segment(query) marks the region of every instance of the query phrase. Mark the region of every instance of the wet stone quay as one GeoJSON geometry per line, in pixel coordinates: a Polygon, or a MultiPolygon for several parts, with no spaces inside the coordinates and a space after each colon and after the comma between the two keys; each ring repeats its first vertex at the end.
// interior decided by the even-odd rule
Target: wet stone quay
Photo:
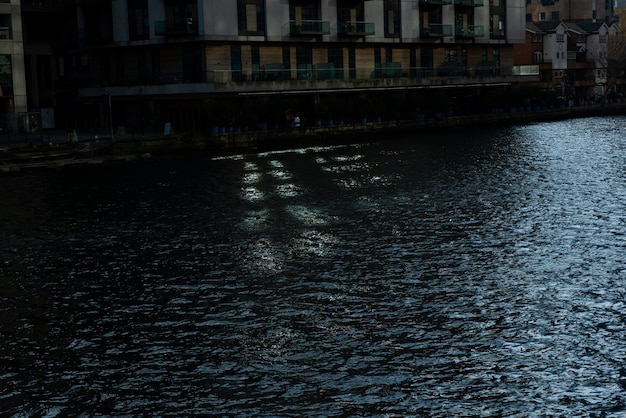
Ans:
{"type": "Polygon", "coordinates": [[[410,416],[439,417],[623,417],[626,411],[626,116],[609,116],[495,127],[418,133],[372,134],[365,141],[215,157],[201,153],[147,159],[120,165],[92,165],[62,170],[22,171],[0,175],[0,388],[0,415],[12,417],[111,416],[401,417],[410,416]]]}

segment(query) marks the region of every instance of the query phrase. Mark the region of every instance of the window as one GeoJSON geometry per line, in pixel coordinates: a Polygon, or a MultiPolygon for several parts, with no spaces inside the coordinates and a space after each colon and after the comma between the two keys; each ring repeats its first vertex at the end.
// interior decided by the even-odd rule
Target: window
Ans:
{"type": "Polygon", "coordinates": [[[263,35],[265,31],[265,17],[264,0],[238,0],[238,27],[240,35],[263,35]]]}
{"type": "Polygon", "coordinates": [[[128,14],[129,36],[130,40],[144,40],[149,38],[149,23],[148,4],[147,0],[128,0],[128,14]]]}
{"type": "Polygon", "coordinates": [[[564,34],[557,34],[556,37],[556,41],[560,43],[563,43],[565,39],[564,38],[564,34]]]}
{"type": "Polygon", "coordinates": [[[538,64],[543,62],[543,58],[542,53],[541,51],[534,51],[533,56],[533,63],[538,64]]]}
{"type": "Polygon", "coordinates": [[[191,0],[166,0],[167,32],[172,35],[193,34],[198,34],[198,12],[196,2],[191,0]]]}
{"type": "Polygon", "coordinates": [[[318,5],[316,1],[308,0],[290,0],[289,5],[290,21],[318,21],[320,18],[320,14],[318,5]]]}
{"type": "Polygon", "coordinates": [[[12,95],[13,87],[12,78],[12,74],[11,55],[0,55],[0,87],[4,96],[12,95]]]}
{"type": "Polygon", "coordinates": [[[10,39],[12,38],[11,29],[11,15],[7,14],[4,14],[0,15],[0,39],[10,39]]]}
{"type": "Polygon", "coordinates": [[[385,19],[384,23],[385,33],[385,37],[400,37],[400,21],[399,17],[400,13],[400,0],[385,0],[384,5],[384,13],[385,19]]]}
{"type": "Polygon", "coordinates": [[[540,12],[539,15],[539,21],[545,21],[546,19],[546,13],[544,12],[540,12]]]}
{"type": "Polygon", "coordinates": [[[551,20],[554,21],[559,21],[560,19],[560,15],[559,11],[555,11],[551,12],[551,20]]]}
{"type": "Polygon", "coordinates": [[[543,38],[542,37],[540,34],[533,34],[532,37],[532,42],[537,43],[541,43],[543,38]]]}

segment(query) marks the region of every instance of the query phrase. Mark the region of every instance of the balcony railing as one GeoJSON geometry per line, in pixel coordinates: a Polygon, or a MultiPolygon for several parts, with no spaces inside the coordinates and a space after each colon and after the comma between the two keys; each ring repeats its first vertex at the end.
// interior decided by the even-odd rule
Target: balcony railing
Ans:
{"type": "Polygon", "coordinates": [[[420,28],[420,37],[424,38],[435,37],[448,37],[453,35],[452,25],[437,24],[429,24],[427,26],[420,28]]]}
{"type": "Polygon", "coordinates": [[[366,36],[375,34],[375,24],[372,22],[348,21],[350,22],[339,22],[337,26],[337,31],[339,36],[366,36]]]}
{"type": "Polygon", "coordinates": [[[466,38],[484,37],[484,26],[470,25],[465,26],[457,26],[455,29],[455,37],[466,38]]]}
{"type": "Polygon", "coordinates": [[[422,6],[435,6],[448,5],[453,4],[453,0],[419,0],[419,5],[422,6]]]}
{"type": "Polygon", "coordinates": [[[454,4],[460,6],[472,7],[483,6],[484,4],[483,0],[454,0],[454,4]]]}
{"type": "MultiPolygon", "coordinates": [[[[47,11],[60,10],[63,6],[62,0],[45,0],[47,1],[39,0],[21,0],[21,7],[22,11],[47,11]]],[[[10,0],[6,1],[0,0],[0,3],[10,3],[10,0]]]]}
{"type": "MultiPolygon", "coordinates": [[[[233,89],[251,87],[258,83],[284,83],[279,87],[275,86],[270,88],[303,88],[303,84],[308,83],[306,88],[315,88],[310,82],[318,82],[322,86],[329,86],[322,83],[336,83],[349,80],[355,80],[362,81],[380,79],[404,79],[418,84],[430,78],[463,78],[469,80],[482,78],[486,76],[497,77],[508,75],[514,75],[511,67],[501,67],[494,62],[482,62],[472,68],[456,62],[444,63],[435,67],[404,67],[398,62],[392,62],[383,64],[374,68],[337,68],[331,63],[322,63],[302,65],[295,68],[284,69],[281,63],[269,64],[252,69],[240,70],[211,70],[203,72],[178,72],[111,80],[106,82],[86,79],[80,80],[81,87],[120,87],[159,86],[177,84],[208,83],[218,85],[231,84],[233,89]]],[[[334,88],[340,88],[341,84],[333,84],[334,88]]]]}
{"type": "Polygon", "coordinates": [[[330,33],[330,22],[326,21],[308,20],[298,20],[294,21],[289,21],[289,34],[292,36],[314,36],[325,35],[330,33]]]}
{"type": "Polygon", "coordinates": [[[154,24],[154,28],[155,36],[173,37],[176,36],[194,36],[199,34],[198,27],[198,22],[192,19],[188,19],[183,22],[177,22],[155,21],[154,24]]]}

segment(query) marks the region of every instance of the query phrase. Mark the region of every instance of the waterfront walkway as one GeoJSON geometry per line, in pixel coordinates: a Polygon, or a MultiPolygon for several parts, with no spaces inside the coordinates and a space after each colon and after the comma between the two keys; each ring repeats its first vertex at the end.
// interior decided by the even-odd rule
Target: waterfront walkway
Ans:
{"type": "Polygon", "coordinates": [[[429,118],[419,115],[411,119],[393,120],[359,121],[355,123],[315,123],[310,126],[258,130],[240,129],[209,134],[202,136],[187,134],[173,134],[165,136],[152,136],[126,135],[112,138],[110,132],[86,131],[67,132],[58,130],[44,131],[40,133],[0,138],[0,172],[14,171],[26,168],[49,167],[61,167],[73,165],[92,164],[115,161],[126,161],[150,156],[155,153],[160,154],[199,150],[217,153],[227,153],[247,151],[258,149],[314,145],[323,145],[343,138],[350,139],[354,136],[361,137],[365,134],[387,131],[392,132],[476,126],[492,126],[605,115],[626,114],[626,103],[614,103],[597,106],[591,106],[547,109],[518,109],[479,115],[456,116],[439,114],[429,118]]]}

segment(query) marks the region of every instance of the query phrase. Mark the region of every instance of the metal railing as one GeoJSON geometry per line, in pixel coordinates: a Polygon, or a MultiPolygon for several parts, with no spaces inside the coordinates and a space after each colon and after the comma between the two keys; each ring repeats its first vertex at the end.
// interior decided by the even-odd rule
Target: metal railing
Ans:
{"type": "MultiPolygon", "coordinates": [[[[364,81],[379,79],[413,79],[419,83],[419,79],[438,78],[463,78],[470,79],[488,76],[495,77],[514,75],[512,67],[501,67],[494,62],[490,61],[481,63],[475,66],[466,66],[459,63],[446,63],[433,67],[403,67],[401,63],[388,63],[372,68],[336,68],[327,62],[314,65],[303,65],[298,68],[284,69],[276,65],[269,65],[265,68],[238,70],[211,70],[204,72],[194,72],[186,73],[182,72],[164,73],[157,75],[112,80],[105,82],[86,79],[79,80],[81,87],[111,86],[130,87],[199,83],[252,85],[256,83],[278,82],[295,83],[355,81],[364,81]]],[[[290,84],[289,88],[297,88],[297,84],[290,84]]]]}
{"type": "Polygon", "coordinates": [[[419,32],[421,37],[425,38],[432,37],[448,37],[453,35],[452,25],[436,24],[428,24],[427,26],[421,27],[419,32]]]}
{"type": "Polygon", "coordinates": [[[484,4],[483,0],[454,0],[454,4],[456,5],[463,6],[472,7],[483,6],[484,4]]]}
{"type": "Polygon", "coordinates": [[[455,37],[467,37],[471,38],[476,37],[484,37],[484,26],[470,25],[465,26],[459,26],[455,27],[455,37]]]}
{"type": "Polygon", "coordinates": [[[289,34],[293,36],[306,35],[322,35],[330,33],[330,22],[326,21],[310,20],[293,20],[295,21],[290,21],[288,25],[289,29],[289,34]]]}
{"type": "Polygon", "coordinates": [[[375,34],[375,24],[371,22],[349,21],[347,22],[338,22],[337,27],[337,32],[339,36],[366,36],[375,34]]]}

